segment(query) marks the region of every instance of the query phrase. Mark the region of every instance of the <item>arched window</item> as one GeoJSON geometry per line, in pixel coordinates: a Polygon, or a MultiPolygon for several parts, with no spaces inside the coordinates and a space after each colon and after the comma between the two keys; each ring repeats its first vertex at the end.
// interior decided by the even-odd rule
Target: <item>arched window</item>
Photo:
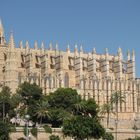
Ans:
{"type": "Polygon", "coordinates": [[[69,87],[69,75],[66,71],[64,79],[65,87],[69,87]]]}

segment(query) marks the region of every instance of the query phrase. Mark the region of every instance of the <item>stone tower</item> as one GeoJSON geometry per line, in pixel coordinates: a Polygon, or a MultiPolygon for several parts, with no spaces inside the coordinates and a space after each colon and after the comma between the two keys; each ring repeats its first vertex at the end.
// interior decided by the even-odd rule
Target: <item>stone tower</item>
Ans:
{"type": "Polygon", "coordinates": [[[11,91],[14,93],[16,89],[15,90],[15,86],[17,89],[18,83],[18,77],[17,72],[18,74],[17,69],[17,57],[16,59],[17,54],[15,48],[15,46],[14,39],[12,31],[10,34],[10,38],[9,43],[6,54],[7,54],[7,57],[5,67],[5,85],[11,88],[11,91]]]}

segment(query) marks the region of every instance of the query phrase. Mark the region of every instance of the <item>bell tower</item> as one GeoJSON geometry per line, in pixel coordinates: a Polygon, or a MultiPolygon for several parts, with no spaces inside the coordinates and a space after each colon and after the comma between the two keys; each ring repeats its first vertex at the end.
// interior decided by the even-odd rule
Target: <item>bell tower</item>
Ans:
{"type": "Polygon", "coordinates": [[[0,45],[4,45],[5,44],[4,31],[4,30],[1,20],[0,21],[0,45]]]}

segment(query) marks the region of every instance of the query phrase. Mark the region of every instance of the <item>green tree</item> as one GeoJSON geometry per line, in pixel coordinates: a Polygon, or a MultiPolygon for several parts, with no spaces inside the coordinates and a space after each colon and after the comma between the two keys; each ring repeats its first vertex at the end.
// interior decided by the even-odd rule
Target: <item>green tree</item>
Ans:
{"type": "MultiPolygon", "coordinates": [[[[80,113],[78,113],[70,117],[69,118],[69,119],[64,120],[63,127],[63,131],[64,135],[73,137],[74,138],[78,140],[82,140],[86,138],[94,138],[98,139],[102,137],[104,135],[105,131],[105,130],[101,125],[99,120],[100,120],[98,116],[99,108],[94,99],[90,99],[88,100],[82,100],[81,103],[82,101],[84,105],[84,109],[80,109],[80,113]]],[[[79,106],[78,107],[79,109],[79,106]]]]}
{"type": "Polygon", "coordinates": [[[70,136],[78,140],[84,140],[86,138],[91,138],[89,137],[98,139],[100,138],[104,135],[105,131],[103,127],[101,125],[97,119],[89,117],[81,116],[81,115],[79,116],[75,116],[69,119],[65,120],[63,126],[63,130],[62,130],[65,136],[70,136]]]}
{"type": "Polygon", "coordinates": [[[10,140],[10,137],[9,136],[12,131],[15,130],[13,126],[12,126],[8,123],[0,121],[0,140],[10,140]]]}
{"type": "Polygon", "coordinates": [[[17,90],[17,92],[22,98],[23,103],[26,105],[30,105],[35,102],[39,100],[40,100],[40,99],[42,96],[42,89],[37,85],[35,83],[31,84],[27,82],[23,82],[25,83],[21,84],[17,90]]]}
{"type": "Polygon", "coordinates": [[[50,124],[51,122],[53,128],[54,127],[61,127],[63,123],[64,119],[68,118],[76,113],[78,113],[80,112],[82,107],[80,107],[81,101],[82,101],[80,96],[78,94],[76,90],[69,88],[60,88],[58,89],[54,92],[49,94],[47,97],[48,102],[50,106],[49,105],[48,119],[50,124]]]}
{"type": "Polygon", "coordinates": [[[32,121],[36,123],[37,121],[38,123],[38,119],[36,114],[35,116],[36,110],[36,106],[40,100],[42,100],[43,95],[42,93],[42,89],[37,85],[35,83],[31,84],[27,82],[25,82],[19,86],[17,90],[17,95],[18,93],[21,99],[20,108],[21,112],[20,113],[23,117],[25,114],[29,114],[31,118],[32,121]]]}
{"type": "Polygon", "coordinates": [[[37,118],[40,118],[40,125],[42,125],[42,119],[48,116],[48,108],[49,106],[48,101],[42,101],[41,99],[41,101],[37,103],[36,108],[36,109],[35,113],[36,111],[35,116],[37,116],[37,118]]]}
{"type": "Polygon", "coordinates": [[[111,95],[111,99],[110,100],[112,105],[115,104],[116,116],[117,114],[116,119],[118,122],[118,108],[119,106],[118,105],[120,104],[120,107],[123,102],[125,102],[125,97],[121,91],[117,91],[115,92],[111,95]]]}
{"type": "Polygon", "coordinates": [[[3,85],[2,90],[0,93],[0,112],[2,112],[2,114],[0,114],[2,117],[4,122],[6,116],[6,114],[7,116],[11,108],[10,97],[11,92],[9,87],[5,86],[4,87],[3,85]]]}
{"type": "Polygon", "coordinates": [[[112,113],[115,114],[113,111],[113,109],[112,104],[108,103],[107,103],[103,104],[103,106],[101,107],[101,111],[100,112],[101,116],[107,114],[107,129],[109,125],[110,114],[112,113]]]}
{"type": "Polygon", "coordinates": [[[51,122],[53,128],[54,127],[61,127],[63,123],[63,121],[71,116],[70,113],[63,109],[59,108],[58,109],[54,108],[52,109],[50,109],[48,113],[48,119],[50,124],[51,122]]]}
{"type": "Polygon", "coordinates": [[[85,109],[83,113],[88,116],[94,118],[94,117],[98,117],[99,109],[99,107],[96,103],[94,99],[89,99],[85,101],[85,109]]]}
{"type": "Polygon", "coordinates": [[[72,108],[72,107],[77,101],[76,97],[79,96],[76,90],[75,90],[71,88],[60,88],[55,91],[56,92],[50,93],[50,95],[48,97],[48,101],[50,105],[50,107],[55,108],[61,108],[66,110],[70,112],[71,112],[72,108]]]}

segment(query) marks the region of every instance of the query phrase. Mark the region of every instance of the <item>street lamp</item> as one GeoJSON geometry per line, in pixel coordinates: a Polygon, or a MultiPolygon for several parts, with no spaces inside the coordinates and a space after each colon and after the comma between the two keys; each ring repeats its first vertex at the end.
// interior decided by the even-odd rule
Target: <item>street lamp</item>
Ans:
{"type": "Polygon", "coordinates": [[[115,140],[117,140],[117,130],[118,120],[116,118],[115,120],[116,131],[115,134],[115,140]]]}
{"type": "Polygon", "coordinates": [[[30,115],[26,114],[28,115],[25,115],[26,125],[26,140],[29,140],[29,129],[28,131],[29,123],[30,115]]]}

